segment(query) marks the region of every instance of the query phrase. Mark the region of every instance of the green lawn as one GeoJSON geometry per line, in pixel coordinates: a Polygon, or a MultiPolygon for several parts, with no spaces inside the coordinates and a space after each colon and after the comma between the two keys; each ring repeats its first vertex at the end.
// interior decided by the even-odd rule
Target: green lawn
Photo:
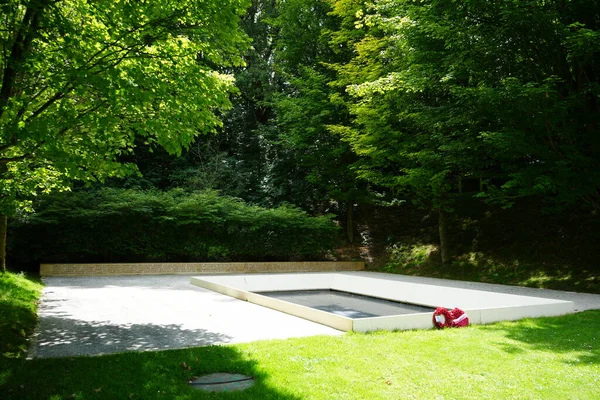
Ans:
{"type": "MultiPolygon", "coordinates": [[[[204,398],[259,399],[476,399],[583,399],[600,398],[600,311],[589,311],[564,317],[532,319],[459,329],[351,334],[335,337],[321,337],[257,342],[246,344],[144,353],[129,353],[105,356],[30,360],[3,357],[0,363],[0,399],[200,399],[204,398]],[[217,395],[203,393],[190,388],[186,382],[194,376],[223,371],[244,373],[256,377],[256,386],[244,392],[217,395]]],[[[0,334],[3,341],[6,328],[4,323],[0,334]]]]}
{"type": "MultiPolygon", "coordinates": [[[[37,307],[37,301],[40,295],[43,286],[39,278],[29,278],[22,274],[4,273],[0,272],[0,368],[2,365],[1,361],[7,358],[20,358],[26,350],[26,337],[31,334],[35,326],[37,307]]],[[[0,378],[2,373],[0,369],[0,378]]]]}

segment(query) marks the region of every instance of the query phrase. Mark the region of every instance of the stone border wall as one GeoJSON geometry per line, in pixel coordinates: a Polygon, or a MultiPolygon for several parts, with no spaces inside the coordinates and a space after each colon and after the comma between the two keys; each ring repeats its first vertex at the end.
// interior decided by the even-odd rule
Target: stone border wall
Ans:
{"type": "Polygon", "coordinates": [[[144,263],[94,264],[40,264],[40,276],[99,276],[122,275],[156,275],[179,274],[206,274],[229,273],[262,273],[285,272],[320,272],[343,271],[355,271],[364,269],[364,262],[246,262],[224,263],[144,263]]]}

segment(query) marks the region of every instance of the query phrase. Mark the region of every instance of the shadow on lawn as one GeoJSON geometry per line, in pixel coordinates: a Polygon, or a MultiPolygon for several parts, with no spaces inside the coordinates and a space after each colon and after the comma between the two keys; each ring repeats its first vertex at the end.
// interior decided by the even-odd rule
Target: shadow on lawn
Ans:
{"type": "Polygon", "coordinates": [[[600,310],[594,310],[560,317],[540,318],[519,322],[489,325],[484,328],[490,330],[500,331],[508,338],[522,343],[522,345],[517,345],[513,343],[502,343],[504,350],[510,353],[517,353],[531,351],[543,351],[563,355],[565,364],[600,364],[600,310]]]}
{"type": "Polygon", "coordinates": [[[266,399],[299,400],[298,396],[288,393],[284,389],[271,386],[268,381],[268,374],[260,370],[257,362],[235,348],[223,346],[212,346],[200,348],[140,353],[134,352],[95,357],[60,358],[54,359],[38,359],[20,362],[5,380],[6,384],[0,386],[0,398],[5,399],[151,399],[203,399],[207,398],[238,399],[266,399]],[[228,372],[244,374],[255,378],[254,386],[241,392],[217,393],[207,393],[194,389],[188,383],[192,378],[216,372],[228,372]]]}
{"type": "MultiPolygon", "coordinates": [[[[419,263],[408,263],[404,265],[399,262],[392,261],[386,266],[377,270],[394,273],[466,281],[549,289],[583,293],[600,294],[600,270],[596,268],[583,268],[565,263],[550,263],[540,262],[522,257],[497,257],[491,254],[485,254],[481,253],[467,253],[456,257],[451,264],[451,268],[442,268],[437,259],[437,253],[433,253],[419,263]]],[[[414,245],[405,252],[426,248],[431,245],[414,245]]]]}

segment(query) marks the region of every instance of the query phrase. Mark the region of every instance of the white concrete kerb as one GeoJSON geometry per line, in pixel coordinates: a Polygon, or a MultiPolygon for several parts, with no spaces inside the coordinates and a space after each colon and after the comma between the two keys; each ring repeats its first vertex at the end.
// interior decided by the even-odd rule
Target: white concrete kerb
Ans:
{"type": "Polygon", "coordinates": [[[363,332],[384,329],[388,330],[427,329],[433,326],[431,313],[423,313],[354,319],[303,306],[261,295],[254,292],[315,290],[329,289],[429,307],[459,308],[468,313],[471,324],[483,324],[506,320],[516,320],[529,317],[556,316],[575,312],[573,301],[568,301],[501,293],[416,282],[403,276],[370,272],[334,272],[332,273],[281,273],[259,274],[219,275],[191,277],[192,284],[253,303],[277,310],[341,330],[363,332]]]}

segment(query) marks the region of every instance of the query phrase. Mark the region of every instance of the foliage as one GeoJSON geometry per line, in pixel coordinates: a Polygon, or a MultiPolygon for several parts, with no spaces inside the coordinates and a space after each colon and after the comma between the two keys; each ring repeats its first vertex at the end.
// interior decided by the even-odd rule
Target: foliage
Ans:
{"type": "Polygon", "coordinates": [[[9,242],[14,260],[23,263],[37,261],[49,262],[54,261],[149,261],[270,260],[283,260],[295,257],[309,258],[318,256],[331,248],[336,240],[337,229],[328,216],[310,217],[304,212],[291,206],[269,209],[248,205],[239,199],[223,196],[214,191],[192,192],[173,190],[164,192],[115,189],[104,189],[51,195],[41,199],[37,213],[16,218],[9,242]]]}
{"type": "Polygon", "coordinates": [[[46,399],[50,398],[115,399],[127,398],[160,399],[166,398],[193,399],[215,398],[215,394],[199,391],[186,384],[191,377],[223,371],[246,374],[255,377],[257,383],[251,388],[239,393],[226,393],[223,397],[235,399],[379,399],[402,398],[439,399],[442,392],[446,398],[476,399],[490,397],[496,399],[535,399],[594,398],[600,378],[599,366],[600,358],[597,344],[600,327],[600,311],[587,311],[562,317],[542,318],[448,330],[427,330],[311,337],[156,352],[132,352],[107,356],[45,359],[35,359],[21,364],[0,382],[0,394],[3,399],[46,399]]]}
{"type": "Polygon", "coordinates": [[[253,0],[240,25],[252,40],[252,47],[244,53],[245,65],[234,69],[238,92],[232,99],[233,107],[224,116],[224,125],[220,132],[221,142],[219,149],[224,160],[221,164],[222,168],[227,168],[232,172],[229,176],[236,185],[225,193],[238,196],[250,202],[267,206],[279,203],[270,202],[268,179],[270,162],[267,157],[268,145],[264,137],[257,131],[272,118],[270,99],[273,93],[278,87],[273,62],[273,51],[278,39],[276,30],[267,22],[277,14],[277,2],[273,0],[253,0]]]}
{"type": "Polygon", "coordinates": [[[524,197],[543,196],[548,206],[558,209],[583,201],[596,208],[600,205],[599,143],[596,133],[600,126],[599,77],[600,54],[595,41],[600,24],[600,8],[597,2],[528,1],[524,2],[486,1],[473,0],[458,4],[451,0],[408,1],[382,0],[371,2],[333,0],[334,12],[349,22],[331,35],[332,43],[344,43],[355,51],[351,60],[331,65],[338,72],[335,84],[344,87],[351,96],[343,98],[353,117],[350,123],[337,123],[330,129],[342,136],[360,158],[355,165],[358,177],[389,188],[439,215],[440,256],[445,263],[450,259],[448,217],[463,200],[463,181],[479,180],[479,186],[468,194],[507,206],[524,197]]]}
{"type": "Polygon", "coordinates": [[[335,99],[341,96],[344,89],[332,85],[336,75],[328,65],[349,60],[350,53],[330,43],[330,33],[338,29],[341,20],[333,14],[330,2],[318,0],[292,0],[278,3],[278,15],[269,22],[279,31],[274,54],[274,69],[280,80],[277,92],[272,95],[273,118],[261,131],[272,146],[269,153],[271,157],[270,181],[275,199],[292,202],[313,213],[320,213],[331,210],[339,214],[346,213],[345,225],[348,241],[354,241],[354,207],[370,200],[371,194],[365,183],[357,180],[354,165],[357,159],[350,146],[329,130],[328,125],[347,123],[350,117],[346,103],[335,99]]]}
{"type": "Polygon", "coordinates": [[[136,151],[136,160],[146,178],[127,179],[129,184],[145,187],[149,180],[158,188],[186,187],[198,190],[217,189],[224,194],[236,196],[254,204],[270,206],[290,202],[313,214],[332,211],[341,212],[367,197],[364,183],[357,182],[352,166],[356,159],[349,146],[328,130],[327,125],[347,121],[349,114],[344,104],[330,101],[330,97],[341,89],[332,89],[329,84],[333,77],[332,71],[324,64],[349,57],[347,53],[332,49],[328,42],[328,34],[337,24],[337,17],[329,15],[330,5],[319,0],[298,0],[282,2],[267,0],[254,0],[240,24],[252,40],[252,47],[243,56],[246,65],[226,70],[235,75],[238,91],[232,98],[233,108],[223,115],[223,125],[217,137],[198,137],[195,144],[176,162],[170,162],[161,154],[144,154],[144,150],[136,151]]]}
{"type": "Polygon", "coordinates": [[[372,233],[369,253],[374,259],[369,265],[369,269],[406,275],[425,276],[461,280],[600,294],[600,269],[597,262],[600,236],[600,217],[592,215],[584,205],[566,210],[559,214],[549,214],[543,210],[543,199],[520,201],[511,208],[491,207],[484,203],[476,203],[474,198],[468,205],[464,200],[458,203],[456,211],[451,220],[450,241],[455,252],[453,261],[445,268],[439,262],[439,244],[436,238],[435,220],[426,212],[407,204],[395,208],[372,208],[368,215],[362,215],[358,223],[368,226],[372,233]]]}
{"type": "Polygon", "coordinates": [[[147,143],[161,145],[172,154],[177,154],[199,134],[213,131],[220,126],[219,113],[230,106],[229,95],[233,85],[233,79],[213,68],[242,64],[239,51],[247,45],[247,39],[237,27],[239,16],[246,7],[246,0],[121,2],[72,0],[57,2],[42,0],[29,2],[14,0],[2,5],[0,53],[0,213],[13,213],[18,206],[40,190],[47,192],[67,185],[70,180],[92,180],[131,173],[136,167],[122,158],[131,153],[137,136],[147,143]]]}
{"type": "Polygon", "coordinates": [[[430,260],[431,254],[437,251],[436,246],[430,244],[426,245],[412,245],[404,244],[398,245],[394,244],[389,250],[390,254],[390,260],[384,268],[386,272],[395,272],[400,273],[406,269],[404,268],[409,268],[423,265],[430,260]]]}
{"type": "MultiPolygon", "coordinates": [[[[27,3],[14,0],[3,6],[0,115],[0,213],[9,213],[37,192],[65,188],[71,179],[90,180],[121,176],[138,168],[145,176],[109,180],[112,186],[142,189],[216,190],[262,207],[291,203],[314,215],[346,212],[349,239],[355,236],[352,230],[355,206],[371,202],[376,191],[411,202],[438,214],[441,244],[451,242],[449,222],[460,220],[460,213],[474,196],[488,202],[490,212],[541,197],[543,207],[555,212],[583,202],[599,213],[600,50],[600,3],[593,0],[558,1],[446,0],[294,0],[160,1],[145,3],[99,1],[89,4],[77,0],[55,3],[44,0],[27,3]],[[192,144],[178,159],[178,150],[192,144]],[[218,131],[218,136],[198,134],[218,131]]],[[[229,253],[212,244],[204,253],[218,258],[229,253]]],[[[450,250],[442,244],[439,254],[446,260],[450,250]]],[[[146,254],[159,255],[163,251],[152,247],[146,254]]]]}
{"type": "Polygon", "coordinates": [[[341,74],[352,77],[356,81],[347,88],[355,97],[350,108],[355,116],[353,125],[336,128],[363,158],[362,177],[413,194],[429,208],[451,208],[459,179],[472,177],[483,178],[489,191],[486,196],[509,202],[516,197],[542,195],[550,202],[571,204],[583,198],[595,205],[600,185],[597,134],[600,118],[598,103],[599,52],[597,43],[600,9],[597,2],[541,2],[467,1],[459,5],[449,0],[435,0],[424,2],[379,0],[357,13],[356,26],[367,30],[367,35],[354,46],[357,55],[348,63],[338,67],[341,74]]]}

